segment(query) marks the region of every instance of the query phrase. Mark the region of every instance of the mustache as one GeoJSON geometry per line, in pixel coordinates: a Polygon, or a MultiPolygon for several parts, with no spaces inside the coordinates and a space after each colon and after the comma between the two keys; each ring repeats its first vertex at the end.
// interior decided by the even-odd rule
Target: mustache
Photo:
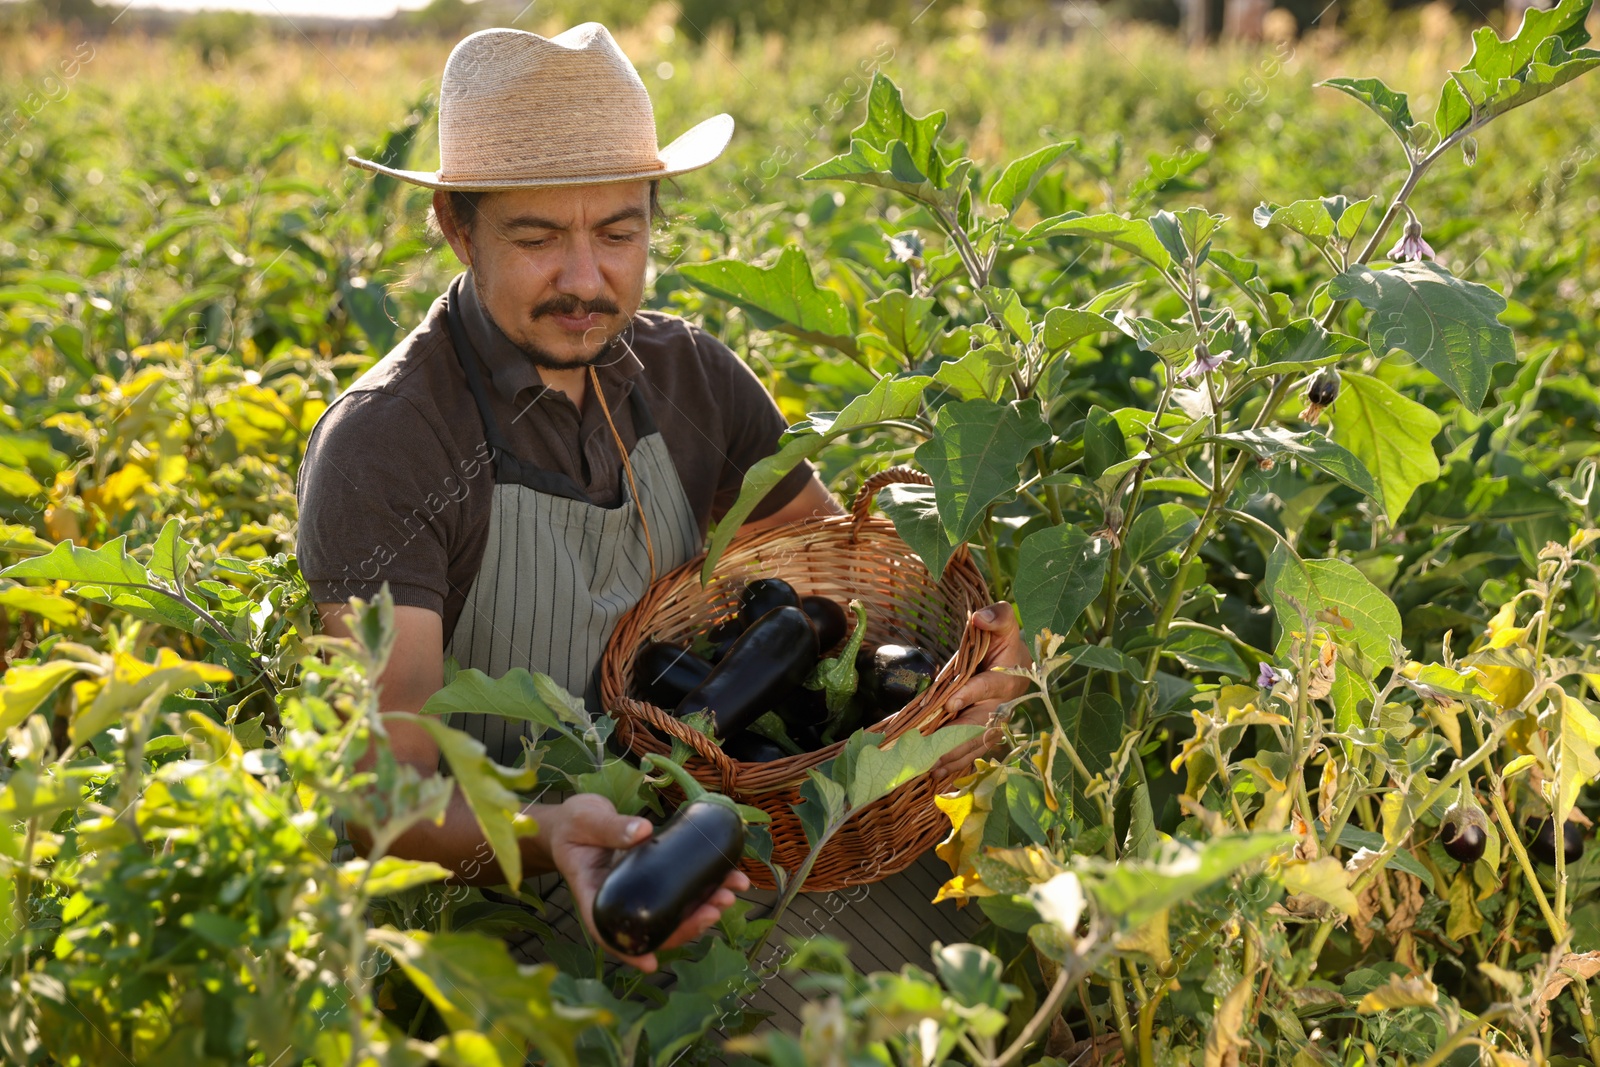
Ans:
{"type": "Polygon", "coordinates": [[[579,314],[604,314],[611,315],[620,314],[620,308],[613,302],[605,298],[599,298],[592,300],[582,300],[570,294],[545,301],[535,306],[530,313],[530,318],[535,320],[551,315],[573,316],[579,314]]]}

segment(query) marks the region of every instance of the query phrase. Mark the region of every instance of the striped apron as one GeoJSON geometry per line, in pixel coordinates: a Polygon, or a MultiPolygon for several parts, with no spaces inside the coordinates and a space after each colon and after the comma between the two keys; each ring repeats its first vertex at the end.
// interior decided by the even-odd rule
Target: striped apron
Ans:
{"type": "MultiPolygon", "coordinates": [[[[491,409],[475,352],[453,306],[447,310],[452,339],[484,423],[497,474],[484,559],[446,649],[463,668],[476,668],[495,678],[517,667],[547,674],[598,711],[597,667],[617,620],[643,597],[652,578],[643,514],[654,551],[657,578],[693,557],[701,547],[698,525],[640,387],[629,394],[638,441],[630,456],[638,500],[622,478],[620,506],[600,508],[566,475],[536,468],[512,454],[491,409]]],[[[897,971],[906,961],[928,968],[930,944],[966,941],[977,927],[975,908],[960,912],[953,903],[929,904],[949,872],[931,851],[909,869],[876,884],[828,894],[802,894],[779,923],[757,968],[761,982],[744,991],[747,1007],[772,1013],[774,1022],[794,1032],[806,999],[779,970],[790,937],[830,936],[846,943],[859,969],[897,971]]],[[[518,763],[530,725],[491,715],[456,713],[448,722],[483,742],[490,758],[509,766],[518,763]]],[[[530,879],[526,889],[546,902],[537,919],[574,947],[587,940],[561,877],[549,874],[530,879]]],[[[544,962],[565,952],[545,946],[537,933],[507,936],[513,954],[520,962],[544,962]]],[[[777,895],[752,889],[745,897],[757,905],[750,918],[759,918],[777,895]]],[[[494,898],[515,904],[516,898],[488,891],[494,898]]]]}

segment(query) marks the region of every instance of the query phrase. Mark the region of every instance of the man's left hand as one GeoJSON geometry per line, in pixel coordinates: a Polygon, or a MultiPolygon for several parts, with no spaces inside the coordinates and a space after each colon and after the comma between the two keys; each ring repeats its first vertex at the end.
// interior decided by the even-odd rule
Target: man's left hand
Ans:
{"type": "MultiPolygon", "coordinates": [[[[1022,695],[1030,685],[1026,679],[1002,672],[996,668],[1029,666],[1032,660],[1011,605],[1000,601],[974,613],[974,624],[990,633],[990,646],[978,672],[953,694],[946,706],[960,712],[949,725],[978,725],[989,727],[998,704],[1022,695]]],[[[935,777],[964,773],[976,759],[1000,742],[998,728],[989,728],[982,736],[947,753],[934,768],[935,777]]]]}

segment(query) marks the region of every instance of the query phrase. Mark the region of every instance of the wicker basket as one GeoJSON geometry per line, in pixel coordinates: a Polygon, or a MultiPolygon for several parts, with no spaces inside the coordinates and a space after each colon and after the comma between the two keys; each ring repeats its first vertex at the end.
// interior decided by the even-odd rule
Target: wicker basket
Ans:
{"type": "MultiPolygon", "coordinates": [[[[822,594],[842,603],[861,598],[868,612],[867,646],[890,642],[922,645],[944,661],[931,687],[872,729],[893,738],[913,728],[928,734],[956,717],[944,707],[950,696],[976,672],[988,647],[988,633],[971,625],[971,614],[990,602],[987,587],[964,547],[955,552],[938,583],[886,519],[866,514],[879,490],[890,483],[930,484],[923,473],[899,466],[879,473],[864,482],[850,517],[833,517],[755,532],[735,538],[719,562],[719,573],[708,588],[699,583],[702,556],[662,578],[618,624],[601,663],[601,700],[617,722],[618,739],[635,755],[670,753],[665,736],[681,739],[696,751],[686,768],[709,787],[770,813],[774,863],[792,871],[803,861],[807,847],[801,823],[791,808],[809,769],[832,759],[844,742],[766,763],[745,763],[729,759],[716,744],[663,709],[629,697],[636,651],[649,640],[685,641],[736,613],[739,590],[749,579],[781,576],[802,595],[822,594]]],[[[927,773],[853,814],[820,854],[806,883],[808,891],[824,892],[883,879],[904,869],[949,833],[948,819],[935,807],[934,796],[949,783],[927,773]]],[[[746,859],[744,870],[758,887],[774,888],[770,874],[762,865],[746,859]]]]}

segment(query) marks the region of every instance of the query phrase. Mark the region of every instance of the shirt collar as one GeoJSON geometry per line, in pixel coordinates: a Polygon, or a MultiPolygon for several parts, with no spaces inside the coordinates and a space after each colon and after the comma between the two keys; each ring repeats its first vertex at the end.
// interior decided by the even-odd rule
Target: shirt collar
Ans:
{"type": "MultiPolygon", "coordinates": [[[[492,389],[507,402],[513,402],[524,390],[544,386],[539,370],[526,354],[511,341],[479,301],[472,276],[469,270],[459,275],[452,284],[452,300],[457,300],[467,335],[489,375],[492,389]]],[[[604,386],[616,387],[618,399],[628,394],[643,366],[632,348],[631,341],[637,317],[594,366],[604,386]]]]}

